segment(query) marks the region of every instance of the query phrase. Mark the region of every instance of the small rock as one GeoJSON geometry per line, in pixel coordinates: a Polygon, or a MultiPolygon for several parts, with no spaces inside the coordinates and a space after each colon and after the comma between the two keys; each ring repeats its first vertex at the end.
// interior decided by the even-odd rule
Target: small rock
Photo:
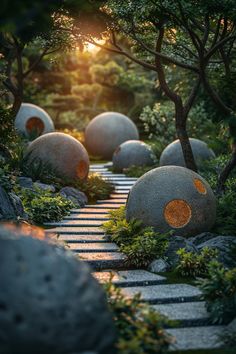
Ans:
{"type": "Polygon", "coordinates": [[[37,181],[38,182],[36,182],[33,184],[34,188],[40,189],[44,191],[46,191],[53,192],[53,194],[56,190],[54,186],[52,185],[42,183],[37,181]]]}
{"type": "Polygon", "coordinates": [[[0,211],[1,219],[14,219],[16,218],[16,214],[14,208],[8,195],[4,189],[0,185],[0,211]]]}
{"type": "Polygon", "coordinates": [[[214,234],[209,232],[206,232],[202,233],[198,235],[188,238],[188,241],[192,242],[195,246],[197,246],[204,242],[205,242],[212,239],[213,237],[214,239],[217,235],[214,234]]]}
{"type": "Polygon", "coordinates": [[[21,218],[26,219],[28,218],[28,215],[26,214],[21,200],[20,197],[13,193],[9,193],[9,197],[11,201],[11,203],[14,209],[16,216],[21,218]]]}
{"type": "Polygon", "coordinates": [[[222,264],[226,267],[232,267],[236,263],[232,256],[230,254],[232,246],[236,246],[236,237],[234,236],[218,236],[209,240],[198,245],[198,249],[200,250],[205,247],[208,247],[212,249],[217,249],[219,253],[218,258],[219,262],[224,263],[222,264]]]}
{"type": "Polygon", "coordinates": [[[168,263],[164,260],[161,258],[157,259],[153,261],[152,261],[148,268],[149,271],[155,273],[159,273],[168,271],[168,270],[170,267],[168,263]]]}
{"type": "Polygon", "coordinates": [[[60,195],[70,200],[78,206],[81,207],[85,206],[87,204],[88,200],[87,196],[82,192],[72,187],[65,187],[60,190],[60,195]]]}
{"type": "Polygon", "coordinates": [[[187,239],[181,236],[172,236],[170,240],[168,248],[165,253],[165,257],[167,257],[167,259],[168,263],[172,266],[174,266],[178,263],[179,257],[176,253],[180,248],[185,248],[187,252],[198,252],[198,250],[196,246],[191,242],[187,239]]]}
{"type": "Polygon", "coordinates": [[[33,187],[33,182],[31,178],[27,177],[18,177],[17,182],[18,180],[19,185],[23,188],[32,189],[33,187]]]}

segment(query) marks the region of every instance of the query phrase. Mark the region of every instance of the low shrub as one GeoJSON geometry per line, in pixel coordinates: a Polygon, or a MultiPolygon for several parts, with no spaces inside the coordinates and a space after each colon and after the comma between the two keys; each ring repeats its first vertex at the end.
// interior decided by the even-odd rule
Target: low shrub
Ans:
{"type": "Polygon", "coordinates": [[[119,354],[139,354],[143,353],[154,354],[162,354],[167,353],[170,344],[174,342],[174,338],[169,335],[164,329],[167,324],[171,324],[168,320],[153,309],[148,305],[140,302],[140,296],[136,295],[131,299],[127,299],[122,293],[121,289],[116,287],[109,281],[105,286],[108,298],[108,304],[113,317],[118,334],[117,350],[119,354]]]}
{"type": "Polygon", "coordinates": [[[104,199],[108,198],[114,189],[114,185],[108,181],[103,179],[100,175],[96,174],[89,174],[88,179],[85,181],[76,181],[75,185],[74,186],[86,194],[90,202],[91,201],[95,201],[100,199],[104,199]]]}
{"type": "Polygon", "coordinates": [[[103,227],[106,233],[119,247],[121,252],[123,252],[127,257],[127,264],[137,267],[146,267],[153,259],[163,256],[168,246],[169,241],[168,241],[170,233],[162,234],[157,232],[151,227],[145,227],[141,221],[133,219],[128,222],[125,217],[125,207],[122,206],[118,209],[110,212],[110,220],[104,223],[103,227]]]}
{"type": "Polygon", "coordinates": [[[122,171],[129,177],[133,177],[138,178],[145,174],[147,172],[153,169],[154,168],[159,167],[156,165],[152,165],[154,166],[132,166],[128,168],[126,168],[122,171]]]}
{"type": "Polygon", "coordinates": [[[209,261],[217,258],[218,252],[217,250],[211,249],[208,247],[204,247],[201,251],[200,253],[191,252],[187,252],[185,248],[182,248],[177,251],[177,253],[179,256],[179,262],[176,269],[182,276],[189,276],[193,277],[206,276],[208,273],[208,269],[209,261]]]}
{"type": "Polygon", "coordinates": [[[230,269],[230,270],[223,267],[223,265],[216,261],[212,261],[209,265],[208,270],[208,274],[206,278],[198,280],[198,284],[203,293],[203,297],[206,302],[206,307],[214,323],[228,323],[236,317],[236,268],[230,269]]]}
{"type": "Polygon", "coordinates": [[[70,210],[75,207],[73,203],[65,198],[57,194],[55,195],[48,191],[44,191],[40,189],[33,190],[29,189],[20,189],[17,194],[19,195],[21,199],[26,212],[29,216],[30,220],[35,223],[40,225],[47,222],[59,221],[64,217],[69,214],[70,210]]]}

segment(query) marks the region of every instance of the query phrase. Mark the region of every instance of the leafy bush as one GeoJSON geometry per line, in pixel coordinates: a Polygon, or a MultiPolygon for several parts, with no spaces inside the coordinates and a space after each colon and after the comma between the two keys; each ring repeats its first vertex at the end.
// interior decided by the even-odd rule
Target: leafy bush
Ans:
{"type": "Polygon", "coordinates": [[[113,316],[114,321],[118,334],[118,341],[117,343],[118,353],[123,354],[139,354],[143,353],[154,354],[161,353],[159,354],[167,353],[170,344],[174,342],[174,338],[165,332],[164,327],[165,326],[170,323],[166,318],[155,311],[149,305],[141,303],[139,294],[130,299],[128,299],[122,294],[121,290],[113,285],[112,285],[111,281],[104,286],[108,296],[108,303],[113,316]]]}
{"type": "Polygon", "coordinates": [[[68,215],[70,211],[74,206],[72,202],[63,197],[59,195],[54,195],[48,191],[44,191],[40,189],[33,190],[29,189],[21,189],[17,191],[21,199],[26,212],[29,216],[30,220],[31,220],[37,224],[42,224],[46,222],[50,222],[57,221],[61,220],[64,216],[68,215]]]}
{"type": "Polygon", "coordinates": [[[163,256],[168,246],[168,240],[169,234],[160,234],[151,227],[144,227],[141,221],[133,219],[128,222],[125,217],[125,207],[122,206],[118,209],[110,212],[110,220],[104,223],[103,226],[104,230],[119,247],[121,251],[127,256],[127,264],[137,267],[146,267],[153,259],[163,256]]]}
{"type": "Polygon", "coordinates": [[[218,251],[207,247],[204,247],[201,251],[200,253],[188,252],[187,252],[185,248],[182,248],[177,251],[177,253],[179,256],[179,263],[176,270],[182,275],[185,276],[193,276],[191,277],[206,276],[208,273],[208,269],[209,261],[216,258],[218,254],[218,251]]]}
{"type": "Polygon", "coordinates": [[[145,174],[147,172],[158,166],[156,165],[152,165],[154,166],[132,166],[128,168],[125,168],[123,171],[126,175],[130,177],[134,177],[138,178],[145,174]]]}
{"type": "Polygon", "coordinates": [[[236,317],[236,268],[231,269],[229,270],[223,267],[223,265],[216,261],[212,261],[209,265],[209,270],[207,278],[199,280],[198,284],[203,293],[203,296],[206,302],[206,306],[214,323],[226,323],[232,320],[236,317]]]}
{"type": "Polygon", "coordinates": [[[100,199],[104,199],[108,198],[114,189],[114,188],[113,184],[108,181],[104,180],[100,175],[96,174],[89,174],[88,179],[85,181],[76,181],[74,185],[77,188],[81,191],[85,193],[90,201],[95,201],[100,199]]]}

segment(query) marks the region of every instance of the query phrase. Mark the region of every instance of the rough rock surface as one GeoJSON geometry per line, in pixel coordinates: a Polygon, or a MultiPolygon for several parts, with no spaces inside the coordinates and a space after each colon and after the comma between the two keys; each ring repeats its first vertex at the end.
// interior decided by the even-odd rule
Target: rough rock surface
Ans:
{"type": "Polygon", "coordinates": [[[154,155],[150,146],[141,141],[137,140],[128,140],[120,145],[115,151],[113,155],[113,167],[115,171],[120,172],[124,169],[133,166],[150,166],[154,164],[154,155]]]}
{"type": "Polygon", "coordinates": [[[15,219],[16,217],[15,211],[10,199],[8,195],[4,189],[0,185],[0,219],[15,219]]]}
{"type": "Polygon", "coordinates": [[[45,191],[55,192],[56,190],[56,189],[51,183],[50,185],[48,184],[42,183],[38,181],[33,184],[34,188],[37,188],[42,190],[45,191]]]}
{"type": "Polygon", "coordinates": [[[157,259],[151,262],[151,263],[148,268],[149,271],[154,273],[167,272],[170,267],[170,265],[164,260],[160,258],[158,259],[157,259]]]}
{"type": "Polygon", "coordinates": [[[22,218],[27,219],[27,214],[26,214],[21,200],[19,196],[18,196],[14,193],[9,193],[9,197],[12,205],[14,209],[15,215],[18,217],[22,218]]]}
{"type": "Polygon", "coordinates": [[[99,354],[110,354],[115,352],[113,347],[115,336],[115,332],[111,316],[107,308],[106,299],[102,289],[90,273],[89,269],[84,263],[79,261],[68,251],[61,247],[36,239],[19,235],[15,236],[10,231],[0,227],[0,282],[1,286],[0,299],[0,353],[29,354],[35,353],[40,354],[78,353],[94,351],[99,354]]]}
{"type": "Polygon", "coordinates": [[[187,239],[194,244],[196,246],[200,245],[202,243],[212,239],[216,237],[218,235],[208,232],[204,232],[200,234],[189,238],[187,239]]]}
{"type": "Polygon", "coordinates": [[[236,246],[236,237],[234,236],[218,236],[216,237],[211,239],[198,245],[198,249],[200,250],[205,247],[208,247],[213,249],[217,249],[219,253],[218,258],[219,261],[223,263],[226,267],[230,267],[235,265],[236,263],[236,262],[230,254],[230,253],[232,246],[236,246]]]}
{"type": "Polygon", "coordinates": [[[88,203],[88,199],[86,195],[82,192],[72,187],[64,187],[59,191],[60,195],[70,200],[76,204],[77,206],[82,207],[88,203]]]}
{"type": "MultiPolygon", "coordinates": [[[[181,144],[180,144],[179,140],[175,140],[175,141],[168,145],[163,151],[160,158],[160,166],[173,165],[179,166],[186,167],[182,150],[181,144]]],[[[193,138],[189,138],[196,164],[200,168],[203,162],[203,161],[215,158],[215,155],[213,151],[208,147],[206,143],[200,140],[193,138]]]]}
{"type": "Polygon", "coordinates": [[[85,132],[85,145],[88,150],[93,156],[97,156],[102,157],[107,159],[112,157],[115,150],[119,145],[128,140],[139,139],[139,134],[137,129],[134,123],[126,116],[122,114],[115,112],[106,112],[101,114],[100,114],[93,119],[91,121],[88,125],[85,132]]]}
{"type": "Polygon", "coordinates": [[[29,177],[18,177],[17,181],[22,188],[26,188],[31,189],[33,188],[33,180],[29,177]]]}
{"type": "Polygon", "coordinates": [[[165,253],[165,257],[167,257],[167,259],[168,263],[172,266],[174,266],[178,263],[179,257],[176,253],[180,248],[185,248],[187,252],[198,252],[198,250],[196,246],[194,246],[194,244],[187,239],[183,237],[179,236],[173,236],[170,241],[169,244],[169,245],[165,253]]]}
{"type": "Polygon", "coordinates": [[[178,166],[166,166],[153,169],[139,178],[130,191],[127,203],[127,209],[126,214],[127,220],[134,218],[141,220],[147,226],[152,226],[156,230],[160,232],[167,232],[173,230],[176,235],[189,237],[209,230],[214,225],[216,214],[216,200],[213,192],[207,181],[198,174],[186,168],[178,166]]]}

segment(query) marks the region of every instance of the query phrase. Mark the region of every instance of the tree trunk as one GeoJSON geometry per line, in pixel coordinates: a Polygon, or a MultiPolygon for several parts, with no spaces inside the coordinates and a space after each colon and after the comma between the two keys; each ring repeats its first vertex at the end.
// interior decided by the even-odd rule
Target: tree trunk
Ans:
{"type": "Polygon", "coordinates": [[[226,165],[222,171],[219,177],[217,187],[217,192],[220,193],[225,189],[225,184],[231,172],[236,166],[236,141],[232,146],[232,153],[231,158],[226,165]]]}
{"type": "Polygon", "coordinates": [[[186,126],[187,117],[185,117],[185,115],[183,107],[182,102],[175,102],[176,115],[175,119],[176,125],[176,129],[177,135],[181,145],[183,153],[186,166],[188,168],[196,172],[197,172],[197,167],[194,158],[188,135],[187,133],[186,126]]]}

